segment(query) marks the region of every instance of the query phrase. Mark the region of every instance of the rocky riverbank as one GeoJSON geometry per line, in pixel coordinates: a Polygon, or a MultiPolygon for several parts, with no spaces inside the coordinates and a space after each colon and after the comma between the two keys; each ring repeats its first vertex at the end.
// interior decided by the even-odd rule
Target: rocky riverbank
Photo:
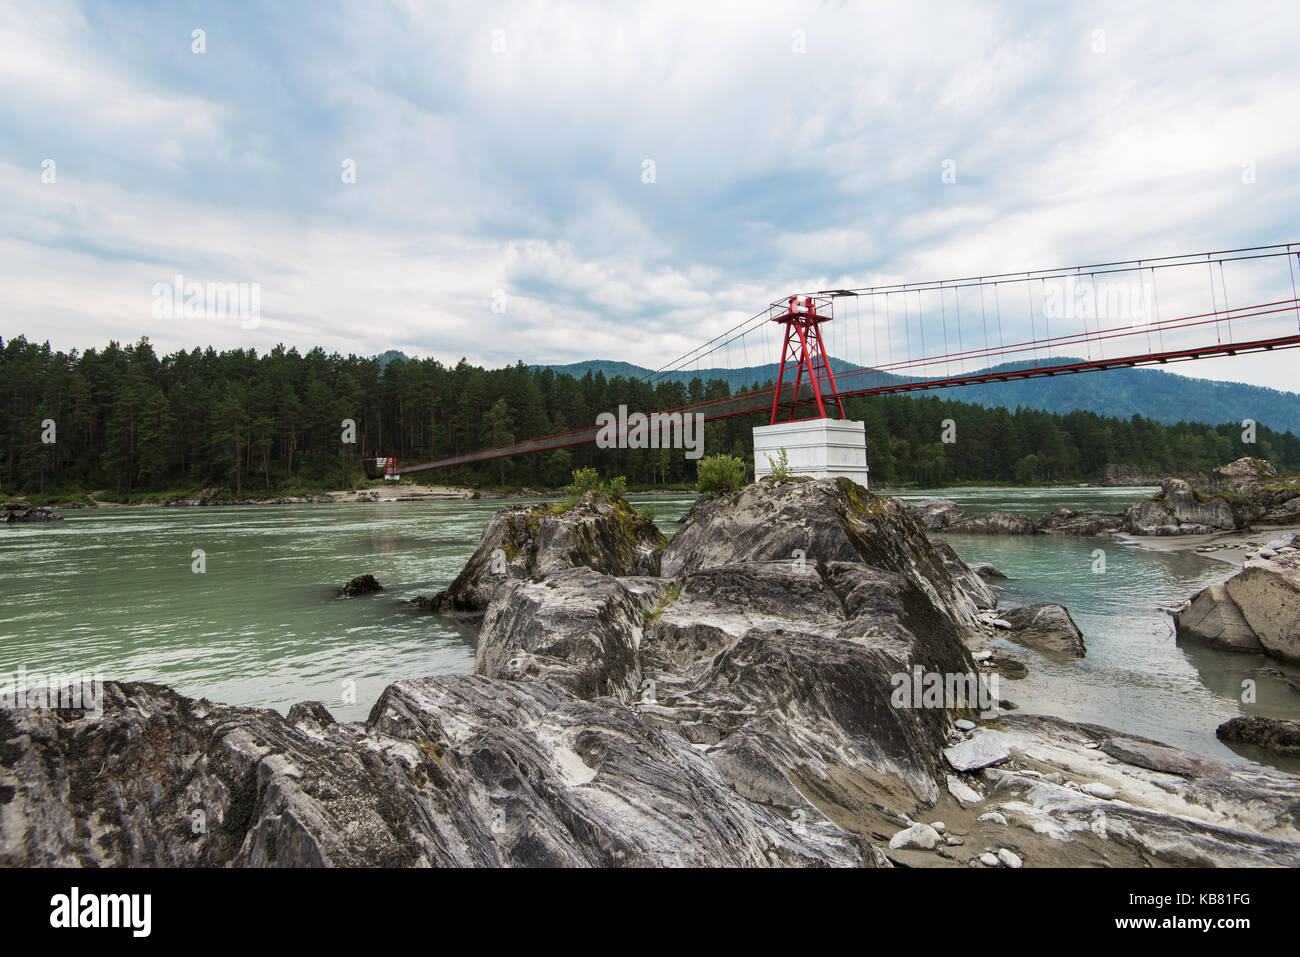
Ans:
{"type": "Polygon", "coordinates": [[[43,523],[63,520],[62,516],[50,509],[41,507],[30,507],[12,503],[4,503],[1,521],[8,523],[43,523]]]}
{"type": "Polygon", "coordinates": [[[188,699],[158,685],[108,682],[99,713],[38,708],[0,712],[0,861],[7,864],[398,865],[698,865],[787,866],[1300,865],[1300,777],[1235,768],[1104,728],[1003,711],[995,694],[998,657],[987,648],[996,636],[1031,628],[1074,655],[1066,610],[1026,611],[1019,625],[997,617],[997,592],[948,548],[935,546],[902,505],[842,480],[751,484],[732,496],[698,502],[668,544],[625,504],[592,494],[570,509],[549,505],[505,509],[493,519],[464,571],[430,608],[483,616],[475,675],[416,678],[388,686],[364,722],[337,723],[319,703],[299,703],[287,715],[188,699]]]}

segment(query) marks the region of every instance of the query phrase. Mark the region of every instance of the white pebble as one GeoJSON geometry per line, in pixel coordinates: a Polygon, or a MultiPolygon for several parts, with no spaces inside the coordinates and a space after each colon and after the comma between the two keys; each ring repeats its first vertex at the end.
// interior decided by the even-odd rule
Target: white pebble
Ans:
{"type": "Polygon", "coordinates": [[[1017,869],[1022,867],[1023,863],[1020,857],[1008,849],[1002,848],[997,853],[997,859],[1008,868],[1017,869]]]}
{"type": "Polygon", "coordinates": [[[926,850],[932,850],[940,841],[940,834],[928,825],[917,823],[895,834],[890,840],[889,845],[891,849],[897,849],[914,848],[926,850]]]}
{"type": "Polygon", "coordinates": [[[979,855],[978,860],[983,864],[989,867],[998,867],[1000,863],[999,859],[991,853],[986,852],[979,855]]]}
{"type": "Polygon", "coordinates": [[[1108,800],[1114,799],[1118,792],[1112,787],[1100,782],[1091,782],[1080,788],[1083,792],[1097,798],[1108,800]]]}

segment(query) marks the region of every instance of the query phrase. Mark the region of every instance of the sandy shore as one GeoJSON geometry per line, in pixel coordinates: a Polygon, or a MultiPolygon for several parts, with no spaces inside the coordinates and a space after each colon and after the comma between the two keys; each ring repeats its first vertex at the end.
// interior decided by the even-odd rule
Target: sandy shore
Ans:
{"type": "Polygon", "coordinates": [[[1246,556],[1271,541],[1289,532],[1300,533],[1300,524],[1280,526],[1270,526],[1249,531],[1226,531],[1196,535],[1160,536],[1138,536],[1122,533],[1115,536],[1116,540],[1132,543],[1140,547],[1162,552],[1179,552],[1194,551],[1212,559],[1238,566],[1243,564],[1246,556]]]}
{"type": "Polygon", "coordinates": [[[468,488],[448,486],[426,485],[398,483],[390,483],[385,486],[355,490],[332,491],[327,494],[335,502],[373,502],[468,500],[478,497],[491,497],[468,488]]]}

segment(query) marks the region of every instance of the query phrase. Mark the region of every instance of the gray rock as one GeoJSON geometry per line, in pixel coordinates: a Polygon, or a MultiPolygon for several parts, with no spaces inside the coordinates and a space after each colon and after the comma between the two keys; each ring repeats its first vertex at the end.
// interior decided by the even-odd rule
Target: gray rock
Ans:
{"type": "Polygon", "coordinates": [[[999,858],[990,852],[984,852],[978,856],[978,861],[988,867],[997,867],[1001,864],[999,858]]]}
{"type": "Polygon", "coordinates": [[[974,771],[1010,759],[1010,752],[1005,734],[991,730],[983,730],[975,733],[970,738],[950,747],[944,749],[943,754],[949,765],[956,771],[974,771]]]}
{"type": "Polygon", "coordinates": [[[382,585],[372,575],[364,574],[354,578],[339,588],[338,594],[343,597],[352,597],[379,592],[384,590],[382,585]]]}
{"type": "Polygon", "coordinates": [[[961,804],[971,804],[980,803],[983,799],[982,795],[967,785],[962,780],[951,775],[946,775],[946,787],[949,793],[961,804]]]}
{"type": "Polygon", "coordinates": [[[3,519],[4,523],[45,523],[63,520],[63,516],[52,510],[44,507],[24,507],[15,505],[7,502],[3,519]]]}
{"type": "Polygon", "coordinates": [[[1018,869],[1023,866],[1023,862],[1021,858],[1013,852],[1005,848],[1000,848],[997,853],[997,858],[1001,864],[1009,868],[1018,869]]]}
{"type": "Polygon", "coordinates": [[[1208,586],[1194,596],[1187,607],[1173,614],[1176,631],[1179,637],[1200,640],[1220,649],[1248,653],[1261,653],[1265,649],[1223,584],[1208,586]]]}
{"type": "Polygon", "coordinates": [[[970,566],[971,571],[986,581],[999,581],[1006,580],[1007,576],[990,563],[982,562],[970,566]]]}
{"type": "Polygon", "coordinates": [[[1114,513],[1091,509],[1073,509],[1058,507],[1040,518],[1034,525],[1038,531],[1055,534],[1087,536],[1096,536],[1120,530],[1124,524],[1124,517],[1122,513],[1114,513]]]}
{"type": "Polygon", "coordinates": [[[1224,498],[1196,491],[1185,479],[1167,477],[1161,484],[1162,491],[1155,499],[1137,503],[1124,513],[1124,530],[1131,534],[1149,536],[1160,535],[1205,534],[1218,530],[1229,530],[1239,526],[1232,508],[1224,498]]]}
{"type": "Polygon", "coordinates": [[[616,702],[584,702],[547,683],[495,682],[467,675],[399,682],[386,689],[367,721],[306,733],[272,711],[210,705],[153,685],[106,683],[102,717],[71,719],[41,708],[4,713],[4,736],[25,741],[0,753],[0,783],[11,796],[0,819],[4,858],[9,865],[156,866],[496,866],[829,865],[872,866],[885,862],[864,840],[825,821],[804,826],[740,797],[723,783],[709,761],[677,736],[653,730],[616,702]]]}
{"type": "Polygon", "coordinates": [[[1300,755],[1300,721],[1278,719],[1259,716],[1243,716],[1233,718],[1217,727],[1216,736],[1222,740],[1249,744],[1287,755],[1300,755]]]}
{"type": "Polygon", "coordinates": [[[1249,562],[1235,575],[1225,583],[1226,592],[1240,611],[1243,619],[1257,637],[1266,654],[1283,661],[1300,662],[1300,556],[1286,555],[1269,561],[1249,562]]]}
{"type": "Polygon", "coordinates": [[[571,509],[555,504],[507,506],[492,517],[466,566],[448,588],[429,601],[433,609],[450,613],[484,611],[499,588],[516,579],[538,580],[566,568],[584,567],[613,576],[659,575],[659,555],[666,541],[653,521],[638,514],[625,500],[608,498],[599,492],[586,492],[571,509]]]}
{"type": "Polygon", "coordinates": [[[1229,464],[1212,470],[1215,487],[1240,494],[1253,494],[1262,485],[1278,478],[1277,470],[1265,460],[1247,456],[1240,458],[1229,464]]]}
{"type": "Polygon", "coordinates": [[[894,834],[888,844],[891,849],[911,849],[932,850],[941,842],[941,835],[936,829],[923,823],[915,823],[909,827],[894,834]]]}
{"type": "Polygon", "coordinates": [[[1091,796],[1106,800],[1111,800],[1115,798],[1118,792],[1112,787],[1100,782],[1090,782],[1081,786],[1082,792],[1091,796]]]}
{"type": "Polygon", "coordinates": [[[541,582],[510,580],[496,595],[485,616],[478,640],[475,673],[487,677],[514,680],[552,680],[582,699],[612,695],[628,702],[639,688],[641,678],[636,649],[641,637],[645,602],[615,579],[584,567],[557,572],[541,582]]]}
{"type": "Polygon", "coordinates": [[[966,719],[958,719],[953,723],[957,729],[963,731],[969,731],[973,730],[977,727],[975,723],[966,719]]]}
{"type": "Polygon", "coordinates": [[[1226,765],[1181,749],[1138,738],[1113,735],[1100,743],[1100,750],[1118,760],[1154,771],[1188,777],[1227,777],[1230,772],[1226,765]]]}
{"type": "Polygon", "coordinates": [[[921,526],[928,531],[942,530],[953,522],[966,516],[966,512],[954,502],[944,499],[932,498],[916,502],[904,502],[905,506],[921,526]]]}
{"type": "Polygon", "coordinates": [[[1081,658],[1085,656],[1086,650],[1081,632],[1064,606],[1052,602],[1021,607],[1002,612],[1011,627],[1009,637],[1016,642],[1046,653],[1058,656],[1081,658]]]}
{"type": "Polygon", "coordinates": [[[982,610],[991,610],[997,607],[998,599],[992,588],[963,561],[948,542],[934,538],[931,543],[943,559],[946,567],[954,579],[970,596],[976,608],[982,610]]]}
{"type": "Polygon", "coordinates": [[[946,531],[954,532],[984,534],[1003,534],[1022,535],[1033,534],[1035,530],[1032,520],[1021,514],[1004,511],[994,511],[970,515],[952,522],[947,526],[946,531]]]}

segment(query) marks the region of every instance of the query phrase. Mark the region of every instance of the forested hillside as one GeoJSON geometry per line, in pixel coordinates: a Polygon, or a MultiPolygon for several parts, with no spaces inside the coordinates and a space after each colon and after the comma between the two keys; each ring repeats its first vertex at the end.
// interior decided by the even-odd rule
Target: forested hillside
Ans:
{"type": "MultiPolygon", "coordinates": [[[[1025,379],[966,386],[949,393],[954,399],[978,405],[1014,409],[1023,406],[1064,414],[1078,409],[1126,419],[1135,414],[1169,425],[1189,418],[1215,422],[1251,419],[1278,430],[1300,432],[1300,394],[1242,383],[1207,380],[1154,368],[1129,368],[1077,375],[1025,379]]],[[[706,368],[684,372],[668,372],[663,375],[684,382],[697,375],[706,381],[721,377],[734,387],[776,378],[775,362],[740,369],[706,368]]],[[[646,376],[651,371],[629,363],[596,360],[551,367],[553,371],[581,377],[588,371],[632,377],[646,376]]],[[[867,383],[873,386],[907,381],[909,377],[871,372],[867,383]]],[[[837,375],[857,369],[859,364],[831,357],[831,367],[837,375]]],[[[1032,367],[1032,360],[994,365],[994,371],[1032,367]]],[[[1182,372],[1190,372],[1196,365],[1183,364],[1182,372]]],[[[969,374],[980,370],[970,365],[962,371],[969,374]]],[[[1064,363],[1073,360],[1056,356],[1053,362],[1064,363]]],[[[862,385],[864,377],[844,383],[862,385]]]]}
{"type": "MultiPolygon", "coordinates": [[[[53,494],[101,490],[118,496],[200,488],[227,488],[243,493],[347,486],[360,479],[362,458],[391,454],[408,463],[528,437],[592,426],[601,411],[661,409],[728,394],[725,381],[666,382],[653,387],[634,379],[590,373],[580,378],[522,365],[489,371],[462,362],[451,368],[433,360],[346,356],[278,347],[259,357],[253,350],[193,350],[159,357],[147,340],[66,354],[18,337],[0,347],[0,494],[53,494]],[[355,444],[341,442],[345,418],[355,421],[355,444]]],[[[1300,465],[1300,439],[1261,427],[1256,445],[1242,445],[1239,423],[1161,425],[1139,416],[1119,420],[1085,412],[1008,411],[930,397],[893,396],[849,401],[848,413],[866,422],[873,477],[892,483],[1025,482],[1094,479],[1107,463],[1129,463],[1158,473],[1204,471],[1244,454],[1258,455],[1291,470],[1300,465]],[[945,419],[956,423],[956,442],[940,442],[945,419]]],[[[581,446],[426,475],[430,481],[483,485],[560,486],[575,467],[593,465],[606,474],[623,474],[633,486],[695,481],[695,465],[678,450],[609,450],[581,446]]],[[[704,451],[750,457],[753,416],[708,423],[704,451]]]]}

